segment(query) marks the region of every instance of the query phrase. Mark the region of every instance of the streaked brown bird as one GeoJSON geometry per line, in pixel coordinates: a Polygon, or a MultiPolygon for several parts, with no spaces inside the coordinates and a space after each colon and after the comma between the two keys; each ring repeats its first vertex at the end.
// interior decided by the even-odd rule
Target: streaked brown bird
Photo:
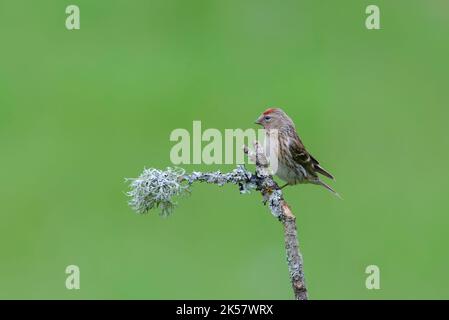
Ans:
{"type": "Polygon", "coordinates": [[[337,196],[340,196],[328,185],[320,180],[320,174],[330,179],[334,180],[334,176],[324,169],[320,164],[306,149],[296,131],[294,123],[288,115],[280,108],[269,108],[261,114],[255,123],[263,126],[266,132],[266,142],[275,139],[278,141],[273,155],[277,157],[277,168],[273,168],[275,174],[281,179],[288,183],[280,188],[290,185],[309,183],[323,186],[337,196]]]}

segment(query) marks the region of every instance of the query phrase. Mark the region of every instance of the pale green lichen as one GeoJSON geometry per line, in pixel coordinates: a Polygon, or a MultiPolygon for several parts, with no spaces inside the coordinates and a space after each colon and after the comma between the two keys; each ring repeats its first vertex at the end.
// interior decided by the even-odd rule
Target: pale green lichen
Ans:
{"type": "Polygon", "coordinates": [[[138,178],[126,179],[131,182],[130,184],[131,190],[126,193],[130,197],[129,204],[136,212],[143,214],[154,208],[160,208],[162,216],[168,216],[173,210],[176,204],[174,200],[176,196],[182,195],[188,192],[188,184],[183,183],[185,170],[178,168],[172,168],[170,167],[165,170],[160,170],[152,168],[148,169],[144,169],[143,173],[138,178]]]}

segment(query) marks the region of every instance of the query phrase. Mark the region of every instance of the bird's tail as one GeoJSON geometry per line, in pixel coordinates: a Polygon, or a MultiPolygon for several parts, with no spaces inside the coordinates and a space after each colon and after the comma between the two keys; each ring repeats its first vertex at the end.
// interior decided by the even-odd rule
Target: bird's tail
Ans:
{"type": "Polygon", "coordinates": [[[311,182],[317,185],[320,185],[324,187],[336,196],[341,199],[343,198],[334,190],[328,185],[322,181],[321,180],[318,180],[311,182]]]}

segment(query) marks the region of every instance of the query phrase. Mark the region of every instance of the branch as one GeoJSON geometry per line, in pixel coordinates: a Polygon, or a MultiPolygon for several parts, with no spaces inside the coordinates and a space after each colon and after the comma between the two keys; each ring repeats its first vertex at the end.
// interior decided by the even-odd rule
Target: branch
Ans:
{"type": "Polygon", "coordinates": [[[290,207],[284,199],[281,190],[270,174],[269,169],[269,163],[264,153],[262,148],[257,141],[254,144],[255,152],[250,151],[245,145],[244,151],[256,165],[256,173],[259,178],[258,189],[269,204],[271,212],[282,222],[284,229],[284,234],[285,246],[287,258],[287,262],[290,274],[291,283],[296,300],[307,300],[308,297],[303,268],[303,260],[299,248],[296,224],[296,218],[291,211],[290,207]]]}
{"type": "Polygon", "coordinates": [[[139,213],[145,213],[156,207],[161,209],[161,215],[168,216],[173,210],[176,204],[174,199],[190,192],[190,187],[195,181],[216,184],[221,186],[227,183],[237,184],[241,193],[247,193],[254,189],[262,193],[264,204],[268,203],[271,213],[283,224],[286,255],[292,286],[296,300],[304,300],[308,299],[303,269],[303,261],[299,249],[296,225],[296,219],[287,203],[284,199],[281,190],[269,171],[269,162],[257,140],[254,144],[254,151],[250,151],[245,145],[244,150],[252,162],[256,163],[256,170],[254,174],[250,172],[243,166],[239,166],[229,173],[213,172],[194,172],[186,175],[184,169],[174,168],[168,168],[164,171],[152,168],[146,170],[137,178],[129,180],[131,189],[127,194],[130,198],[129,205],[139,213]]]}

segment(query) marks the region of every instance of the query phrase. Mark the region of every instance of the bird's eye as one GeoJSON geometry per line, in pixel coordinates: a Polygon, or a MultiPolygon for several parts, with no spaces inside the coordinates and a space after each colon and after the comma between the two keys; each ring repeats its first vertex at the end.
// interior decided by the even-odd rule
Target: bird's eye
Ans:
{"type": "Polygon", "coordinates": [[[271,117],[269,116],[265,116],[264,118],[265,122],[266,120],[267,122],[271,120],[271,117]]]}

